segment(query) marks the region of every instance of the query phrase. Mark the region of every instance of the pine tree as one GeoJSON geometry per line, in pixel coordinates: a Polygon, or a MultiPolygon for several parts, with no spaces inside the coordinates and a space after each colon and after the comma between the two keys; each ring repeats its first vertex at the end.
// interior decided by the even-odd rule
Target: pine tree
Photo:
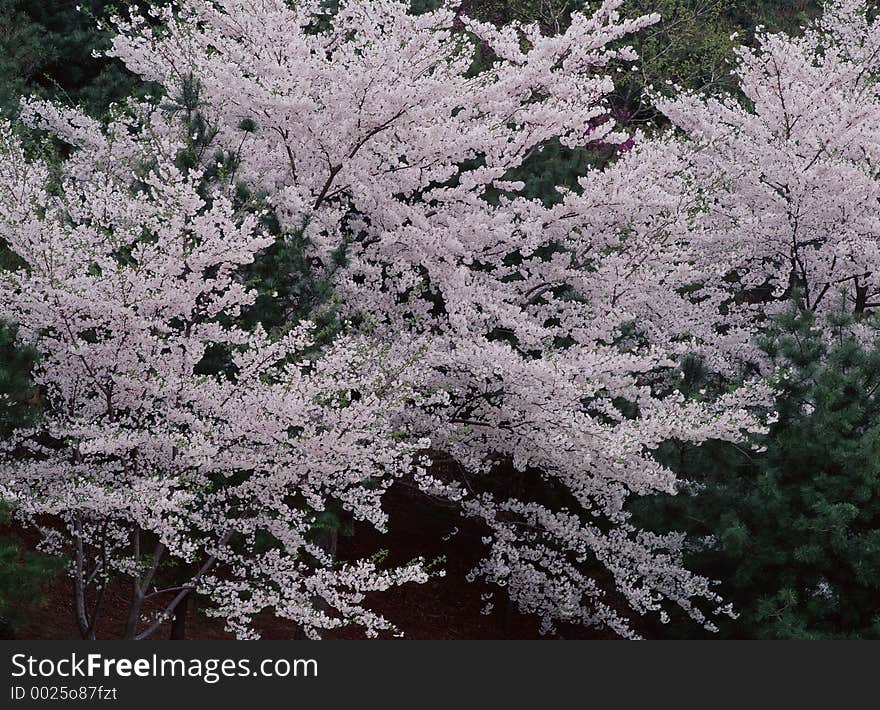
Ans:
{"type": "MultiPolygon", "coordinates": [[[[42,554],[25,551],[17,539],[9,535],[0,535],[0,638],[12,638],[24,621],[26,608],[42,601],[42,586],[47,579],[60,571],[60,566],[54,558],[42,554]]],[[[19,347],[15,343],[16,333],[15,328],[0,323],[0,436],[5,438],[16,427],[34,421],[39,413],[39,393],[35,390],[30,375],[36,353],[32,349],[19,347]]],[[[0,526],[8,525],[10,508],[0,503],[0,526]]]]}
{"type": "MultiPolygon", "coordinates": [[[[707,544],[692,553],[692,567],[722,582],[721,594],[733,603],[740,616],[721,625],[724,637],[785,639],[880,638],[880,400],[880,331],[876,320],[857,323],[849,316],[838,315],[827,329],[820,331],[812,314],[793,311],[778,319],[762,345],[777,366],[773,381],[779,419],[759,442],[765,449],[757,454],[727,445],[667,446],[661,454],[690,480],[691,495],[651,502],[638,510],[638,518],[661,528],[685,526],[695,538],[702,536],[707,544]],[[703,476],[691,475],[695,471],[710,472],[703,476]]],[[[682,379],[684,388],[692,393],[702,384],[697,367],[682,379]]],[[[665,631],[655,627],[652,632],[679,638],[692,632],[679,625],[665,631]]]]}
{"type": "MultiPolygon", "coordinates": [[[[111,102],[121,100],[137,89],[140,82],[116,61],[93,56],[94,51],[106,48],[109,36],[97,23],[113,6],[112,0],[43,0],[34,3],[27,0],[0,0],[0,109],[7,113],[15,113],[21,95],[34,94],[82,105],[90,114],[97,115],[103,113],[111,102]]],[[[146,6],[146,2],[127,2],[133,6],[146,6]]]]}

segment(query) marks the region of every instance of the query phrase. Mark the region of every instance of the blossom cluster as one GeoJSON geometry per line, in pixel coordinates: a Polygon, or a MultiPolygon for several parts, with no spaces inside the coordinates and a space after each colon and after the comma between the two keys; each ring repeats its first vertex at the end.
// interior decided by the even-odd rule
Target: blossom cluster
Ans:
{"type": "Polygon", "coordinates": [[[390,624],[360,606],[364,591],[427,578],[419,563],[384,571],[366,559],[339,566],[318,546],[310,532],[329,500],[380,529],[387,522],[380,498],[393,479],[411,470],[421,441],[396,437],[386,413],[408,395],[400,370],[384,361],[380,351],[362,335],[338,338],[318,359],[313,354],[313,329],[306,321],[271,339],[261,327],[246,332],[235,321],[256,296],[238,275],[273,240],[260,231],[254,214],[237,214],[224,194],[201,195],[199,171],[182,172],[173,161],[184,145],[167,116],[145,107],[136,119],[117,119],[104,131],[80,115],[35,102],[26,107],[26,119],[70,142],[75,151],[55,176],[47,165],[29,160],[9,123],[0,126],[2,148],[0,234],[23,264],[0,277],[0,314],[18,323],[22,338],[33,341],[41,356],[34,379],[49,403],[44,418],[32,428],[20,429],[3,445],[2,492],[22,518],[43,528],[48,549],[71,556],[81,632],[94,637],[98,608],[85,603],[94,586],[99,592],[113,574],[122,573],[137,581],[127,637],[145,637],[158,622],[141,619],[145,600],[156,596],[164,608],[159,623],[190,590],[207,594],[235,632],[247,636],[251,617],[268,607],[301,625],[308,634],[354,620],[373,633],[390,624]],[[156,589],[157,570],[167,559],[193,568],[168,590],[156,589]],[[312,611],[316,597],[337,613],[312,611]]]}

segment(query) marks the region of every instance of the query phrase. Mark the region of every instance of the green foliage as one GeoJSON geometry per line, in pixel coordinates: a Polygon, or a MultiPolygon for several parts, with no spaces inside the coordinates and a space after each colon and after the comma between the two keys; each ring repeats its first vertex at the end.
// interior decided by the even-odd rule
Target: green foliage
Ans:
{"type": "Polygon", "coordinates": [[[782,31],[793,34],[808,21],[820,15],[822,0],[718,0],[717,4],[722,6],[727,16],[739,26],[749,33],[746,38],[753,36],[754,27],[763,26],[774,32],[782,31]]]}
{"type": "MultiPolygon", "coordinates": [[[[755,452],[719,444],[688,448],[672,444],[663,451],[664,460],[697,485],[697,493],[667,500],[642,500],[635,510],[637,517],[658,529],[684,528],[696,538],[710,536],[713,542],[692,554],[691,568],[722,582],[721,591],[741,615],[721,628],[723,637],[789,639],[846,638],[880,638],[880,331],[878,323],[862,322],[860,328],[871,328],[875,339],[867,344],[855,335],[855,323],[843,316],[837,318],[830,333],[819,333],[810,314],[793,312],[778,321],[762,345],[779,368],[771,381],[776,393],[779,419],[757,443],[766,449],[755,452]]],[[[670,629],[652,632],[679,637],[693,632],[674,624],[670,629]]]]}
{"type": "MultiPolygon", "coordinates": [[[[94,57],[93,52],[109,47],[109,35],[97,27],[98,20],[114,9],[113,3],[107,0],[0,0],[0,111],[14,114],[21,96],[31,94],[81,105],[90,113],[100,116],[110,103],[128,97],[140,83],[115,60],[94,57]]],[[[147,3],[130,2],[125,5],[143,5],[147,3]]]]}
{"type": "Polygon", "coordinates": [[[528,158],[522,165],[508,173],[507,179],[524,183],[523,195],[530,199],[539,199],[547,205],[559,203],[563,197],[558,188],[563,187],[576,192],[581,190],[578,179],[591,169],[600,167],[617,153],[614,146],[598,146],[591,148],[567,148],[555,140],[543,146],[541,150],[528,158]]]}
{"type": "Polygon", "coordinates": [[[742,44],[753,45],[757,27],[797,34],[800,27],[820,12],[821,0],[685,0],[627,0],[622,9],[627,16],[637,16],[655,12],[662,16],[658,23],[629,40],[641,57],[635,68],[622,73],[616,80],[616,104],[631,113],[634,121],[655,123],[659,118],[645,95],[647,88],[661,89],[669,82],[688,90],[713,94],[738,92],[730,74],[735,61],[735,48],[742,44]]]}
{"type": "Polygon", "coordinates": [[[15,428],[26,424],[38,415],[39,395],[29,377],[37,354],[30,348],[23,348],[16,345],[16,327],[0,323],[0,435],[6,436],[15,428]]]}
{"type": "Polygon", "coordinates": [[[257,290],[258,296],[254,306],[244,314],[245,322],[254,324],[259,323],[265,327],[279,331],[286,330],[292,324],[306,318],[312,319],[317,328],[316,336],[319,343],[325,343],[338,333],[341,326],[333,307],[334,295],[329,280],[321,277],[308,258],[303,240],[296,234],[281,238],[258,257],[248,271],[248,284],[257,290]]]}
{"type": "MultiPolygon", "coordinates": [[[[61,560],[43,554],[27,551],[13,538],[6,536],[0,536],[0,638],[14,638],[16,632],[25,621],[27,611],[35,606],[44,602],[43,587],[46,580],[60,573],[63,567],[61,560]]],[[[5,525],[9,520],[9,509],[0,503],[0,524],[5,525]]]]}
{"type": "MultiPolygon", "coordinates": [[[[616,111],[627,115],[630,122],[655,123],[660,118],[645,96],[647,87],[661,88],[669,81],[686,89],[713,93],[735,90],[730,78],[735,47],[741,43],[752,43],[756,26],[764,26],[771,30],[794,32],[810,18],[817,15],[821,6],[820,0],[627,0],[621,8],[622,16],[635,17],[655,13],[661,16],[660,22],[624,41],[637,50],[640,60],[634,65],[622,65],[615,74],[616,91],[613,100],[616,111]]],[[[473,17],[498,24],[516,21],[539,24],[546,34],[558,33],[566,29],[573,11],[589,12],[598,8],[599,0],[470,0],[462,5],[463,12],[473,17]]]]}
{"type": "Polygon", "coordinates": [[[651,87],[660,88],[668,82],[695,91],[715,92],[731,90],[730,71],[734,48],[740,41],[732,35],[743,28],[730,17],[728,3],[709,0],[627,0],[623,8],[625,15],[634,17],[655,12],[661,15],[660,21],[629,40],[641,57],[634,67],[624,67],[616,79],[616,102],[631,113],[635,121],[654,121],[658,118],[645,96],[645,90],[651,87]]]}
{"type": "MultiPolygon", "coordinates": [[[[26,551],[16,539],[7,535],[0,534],[0,638],[11,638],[24,621],[27,610],[42,602],[41,587],[48,578],[60,572],[62,567],[60,560],[42,554],[26,551]]],[[[26,425],[39,415],[39,394],[35,389],[30,375],[37,354],[30,348],[16,346],[16,328],[0,323],[0,436],[6,437],[14,428],[26,425]]],[[[0,525],[9,524],[10,508],[0,500],[0,525]]]]}

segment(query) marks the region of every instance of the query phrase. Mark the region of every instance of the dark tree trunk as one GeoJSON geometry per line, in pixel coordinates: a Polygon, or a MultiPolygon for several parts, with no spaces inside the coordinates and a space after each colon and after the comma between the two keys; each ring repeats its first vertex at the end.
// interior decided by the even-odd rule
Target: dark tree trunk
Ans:
{"type": "Polygon", "coordinates": [[[190,604],[191,595],[187,595],[176,605],[172,618],[169,640],[186,640],[186,619],[190,604]]]}
{"type": "Polygon", "coordinates": [[[863,286],[860,286],[857,279],[855,289],[855,301],[854,312],[857,314],[864,314],[867,308],[868,294],[869,289],[867,285],[863,286]]]}
{"type": "Polygon", "coordinates": [[[504,606],[502,614],[502,632],[505,638],[510,638],[513,634],[513,628],[514,618],[516,611],[516,605],[509,593],[505,592],[504,606]]]}

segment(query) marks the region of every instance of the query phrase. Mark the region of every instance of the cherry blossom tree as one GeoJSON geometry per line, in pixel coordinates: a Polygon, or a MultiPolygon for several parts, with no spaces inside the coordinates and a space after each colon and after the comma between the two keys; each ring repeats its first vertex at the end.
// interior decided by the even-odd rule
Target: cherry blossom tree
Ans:
{"type": "Polygon", "coordinates": [[[431,402],[401,412],[409,436],[430,439],[435,462],[447,462],[414,476],[423,491],[446,498],[486,526],[487,553],[472,573],[504,588],[521,609],[540,615],[546,631],[559,622],[609,626],[624,636],[636,634],[613,600],[621,597],[635,613],[660,612],[675,604],[706,625],[721,603],[710,582],[683,569],[683,538],[648,534],[632,527],[625,504],[629,495],[675,491],[676,477],[651,455],[663,440],[737,439],[758,426],[752,410],[764,400],[761,388],[744,388],[715,401],[685,401],[676,391],[676,358],[697,348],[721,362],[724,350],[742,346],[744,335],[738,327],[720,328],[718,270],[695,266],[687,241],[670,228],[693,210],[681,197],[684,172],[671,144],[662,147],[616,130],[606,98],[613,88],[607,65],[636,58],[624,39],[658,18],[623,19],[619,0],[606,0],[592,15],[574,14],[566,31],[548,37],[536,26],[513,24],[501,29],[460,16],[450,4],[418,15],[396,0],[349,0],[330,13],[321,2],[270,0],[184,0],[146,17],[119,19],[112,54],[174,96],[195,83],[203,100],[202,113],[218,146],[235,156],[236,178],[264,190],[289,239],[305,243],[315,266],[333,280],[342,310],[362,324],[362,331],[385,342],[393,360],[422,359],[417,390],[431,402]],[[568,147],[624,143],[637,146],[604,171],[592,170],[552,205],[529,199],[512,175],[555,140],[568,147]],[[492,56],[488,66],[474,67],[476,47],[492,56]]]}
{"type": "Polygon", "coordinates": [[[104,593],[111,578],[129,577],[132,587],[125,638],[150,637],[195,589],[212,600],[211,611],[241,638],[253,637],[252,617],[267,609],[300,625],[308,636],[348,623],[360,624],[370,636],[392,625],[361,605],[364,593],[427,577],[419,561],[396,569],[381,568],[368,559],[337,564],[310,535],[318,515],[331,501],[381,530],[386,522],[380,498],[392,480],[417,465],[412,454],[425,443],[396,433],[388,414],[401,399],[417,397],[400,383],[406,363],[391,363],[362,335],[343,336],[317,355],[310,323],[292,324],[280,338],[236,325],[239,314],[253,302],[256,293],[241,282],[240,273],[273,240],[258,227],[257,215],[237,213],[227,195],[217,191],[205,198],[199,170],[182,171],[175,162],[186,143],[178,123],[164,112],[139,106],[133,118],[116,118],[106,131],[81,114],[34,102],[22,112],[31,125],[54,133],[75,150],[59,171],[28,157],[10,124],[0,124],[0,235],[21,261],[20,268],[0,274],[0,316],[18,323],[20,335],[41,354],[35,378],[47,401],[45,416],[35,426],[18,430],[0,453],[0,493],[15,504],[20,519],[41,529],[45,549],[69,558],[77,620],[84,638],[94,638],[106,606],[104,593]]]}
{"type": "Polygon", "coordinates": [[[727,273],[735,288],[752,294],[752,300],[769,301],[764,312],[776,312],[796,292],[803,308],[825,312],[839,308],[842,290],[849,309],[860,314],[880,305],[880,86],[876,81],[880,67],[880,26],[874,18],[877,6],[863,0],[833,0],[825,5],[825,13],[798,38],[780,34],[759,34],[757,48],[741,47],[735,72],[743,98],[685,94],[658,102],[661,109],[686,135],[691,145],[694,183],[703,195],[704,218],[693,232],[695,254],[727,273]]]}

